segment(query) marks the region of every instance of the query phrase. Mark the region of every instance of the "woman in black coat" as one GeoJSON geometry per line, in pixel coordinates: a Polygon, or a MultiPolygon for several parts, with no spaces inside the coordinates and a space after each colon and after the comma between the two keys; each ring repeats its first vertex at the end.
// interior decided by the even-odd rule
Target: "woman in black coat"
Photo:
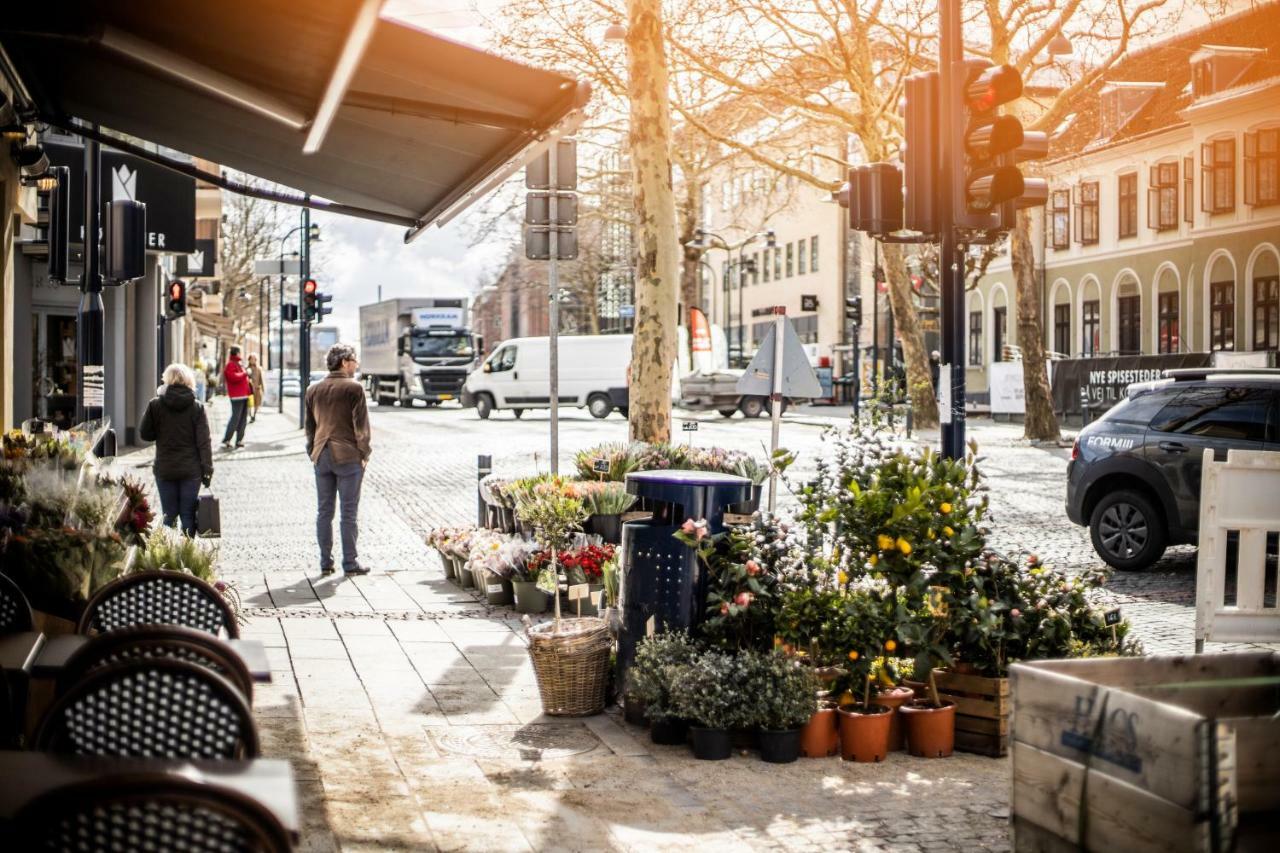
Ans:
{"type": "Polygon", "coordinates": [[[196,515],[199,491],[202,481],[206,486],[210,483],[213,472],[210,430],[204,406],[194,396],[195,377],[191,370],[184,365],[175,363],[166,368],[163,375],[164,383],[150,402],[141,422],[139,431],[142,440],[156,442],[154,470],[165,526],[172,526],[180,516],[183,532],[190,536],[196,534],[196,515]]]}

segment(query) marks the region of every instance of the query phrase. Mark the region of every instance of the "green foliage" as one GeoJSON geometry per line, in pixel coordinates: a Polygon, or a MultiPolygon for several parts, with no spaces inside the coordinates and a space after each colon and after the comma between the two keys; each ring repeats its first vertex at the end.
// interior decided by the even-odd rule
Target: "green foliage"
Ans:
{"type": "Polygon", "coordinates": [[[620,482],[603,482],[581,481],[574,483],[574,490],[582,499],[590,515],[620,515],[628,511],[638,498],[627,492],[624,484],[620,482]]]}
{"type": "Polygon", "coordinates": [[[739,654],[739,665],[747,675],[742,694],[748,705],[751,717],[748,725],[771,731],[795,729],[807,723],[818,707],[815,681],[811,669],[776,652],[744,652],[739,654]]]}
{"type": "Polygon", "coordinates": [[[628,681],[627,694],[645,703],[646,715],[651,722],[661,721],[678,716],[672,705],[672,686],[681,669],[691,663],[698,656],[698,650],[689,636],[683,632],[669,632],[645,638],[637,647],[635,659],[627,674],[628,681]]]}
{"type": "Polygon", "coordinates": [[[701,653],[689,663],[675,668],[670,683],[671,716],[689,720],[696,725],[716,729],[730,729],[747,727],[752,724],[754,715],[752,708],[755,699],[744,689],[750,682],[750,667],[744,665],[744,657],[717,650],[710,650],[701,653]]]}
{"type": "Polygon", "coordinates": [[[218,544],[209,539],[190,538],[171,528],[159,527],[146,538],[146,547],[139,552],[133,566],[133,570],[170,570],[183,571],[211,583],[216,580],[214,568],[217,561],[218,544]]]}
{"type": "Polygon", "coordinates": [[[799,586],[784,593],[782,605],[778,619],[779,635],[787,645],[803,651],[816,667],[838,666],[846,672],[854,685],[861,685],[887,640],[891,639],[895,626],[888,616],[889,608],[877,592],[861,588],[845,589],[841,588],[818,590],[799,586]]]}
{"type": "Polygon", "coordinates": [[[588,517],[588,512],[568,481],[557,477],[534,483],[527,494],[518,499],[515,512],[522,522],[534,528],[542,544],[548,548],[563,549],[568,543],[570,534],[580,530],[588,517]]]}

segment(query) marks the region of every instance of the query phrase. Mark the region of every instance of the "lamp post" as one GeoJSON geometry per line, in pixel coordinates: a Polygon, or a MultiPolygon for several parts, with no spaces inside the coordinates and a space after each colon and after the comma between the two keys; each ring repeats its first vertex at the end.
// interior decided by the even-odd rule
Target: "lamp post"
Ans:
{"type": "MultiPolygon", "coordinates": [[[[742,360],[744,353],[744,296],[743,292],[745,247],[763,237],[766,241],[766,247],[772,249],[777,247],[775,232],[771,229],[754,233],[737,243],[731,244],[719,235],[702,228],[694,230],[694,241],[688,245],[700,250],[707,250],[711,248],[725,249],[728,268],[732,270],[734,266],[733,252],[738,252],[737,270],[736,275],[738,287],[739,303],[737,339],[738,358],[742,360]]],[[[725,334],[728,341],[731,313],[732,293],[728,292],[725,297],[724,315],[725,334]]]]}

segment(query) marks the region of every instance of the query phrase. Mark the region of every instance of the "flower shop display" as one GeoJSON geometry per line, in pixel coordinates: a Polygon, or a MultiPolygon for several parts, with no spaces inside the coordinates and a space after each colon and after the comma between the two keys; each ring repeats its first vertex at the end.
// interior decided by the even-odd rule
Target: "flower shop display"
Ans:
{"type": "Polygon", "coordinates": [[[638,645],[635,660],[629,672],[629,686],[625,701],[629,710],[634,705],[641,706],[650,725],[650,736],[654,743],[671,745],[685,743],[689,722],[678,715],[672,696],[673,686],[683,667],[691,663],[699,653],[698,648],[685,632],[669,632],[647,638],[638,645]]]}
{"type": "Polygon", "coordinates": [[[619,482],[605,481],[582,481],[574,485],[575,490],[581,496],[590,515],[585,526],[585,532],[599,536],[607,543],[615,545],[621,543],[622,517],[636,502],[636,497],[626,492],[625,485],[619,482]]]}
{"type": "Polygon", "coordinates": [[[537,549],[536,543],[493,531],[477,531],[470,540],[467,567],[473,574],[477,587],[485,596],[487,603],[494,605],[511,605],[514,599],[513,579],[518,569],[522,570],[528,559],[537,549]]]}

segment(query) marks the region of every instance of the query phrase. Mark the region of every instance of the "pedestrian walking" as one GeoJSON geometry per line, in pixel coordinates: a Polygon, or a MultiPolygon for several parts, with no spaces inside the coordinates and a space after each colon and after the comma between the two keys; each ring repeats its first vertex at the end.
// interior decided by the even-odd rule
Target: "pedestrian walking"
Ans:
{"type": "Polygon", "coordinates": [[[256,416],[262,404],[265,387],[264,374],[255,354],[248,355],[247,365],[245,369],[250,383],[251,393],[251,407],[249,419],[251,423],[256,421],[256,416]]]}
{"type": "Polygon", "coordinates": [[[231,403],[231,414],[228,420],[222,443],[223,448],[230,448],[233,434],[235,438],[235,448],[242,448],[247,421],[249,401],[252,392],[249,377],[241,363],[240,348],[232,345],[223,373],[225,391],[231,403]]]}
{"type": "Polygon", "coordinates": [[[317,491],[317,539],[320,551],[321,575],[333,574],[333,518],[337,501],[342,501],[339,523],[342,546],[342,567],[345,575],[366,575],[370,569],[360,566],[357,553],[357,520],[362,478],[371,452],[370,431],[365,393],[362,385],[353,378],[359,366],[353,347],[339,343],[329,349],[325,360],[330,373],[322,380],[307,389],[305,400],[305,427],[308,453],[314,465],[317,491]]]}
{"type": "Polygon", "coordinates": [[[175,363],[168,366],[163,373],[163,384],[149,403],[140,424],[139,431],[142,440],[156,442],[153,472],[156,480],[165,526],[172,526],[180,518],[182,531],[189,536],[195,536],[198,495],[201,483],[208,486],[213,474],[211,435],[205,408],[195,395],[196,375],[185,365],[175,363]]]}

